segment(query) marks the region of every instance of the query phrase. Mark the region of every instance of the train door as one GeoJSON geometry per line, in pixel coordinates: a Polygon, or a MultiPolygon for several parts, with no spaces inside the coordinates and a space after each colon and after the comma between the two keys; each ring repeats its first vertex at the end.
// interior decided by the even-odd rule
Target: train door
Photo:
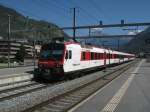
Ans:
{"type": "Polygon", "coordinates": [[[73,48],[72,57],[73,55],[72,60],[72,62],[73,70],[77,70],[81,69],[80,61],[81,55],[80,56],[81,52],[80,50],[77,46],[76,48],[73,48]]]}
{"type": "Polygon", "coordinates": [[[73,67],[72,66],[72,50],[68,50],[70,49],[66,50],[65,58],[64,65],[65,72],[69,72],[72,71],[73,67]]]}

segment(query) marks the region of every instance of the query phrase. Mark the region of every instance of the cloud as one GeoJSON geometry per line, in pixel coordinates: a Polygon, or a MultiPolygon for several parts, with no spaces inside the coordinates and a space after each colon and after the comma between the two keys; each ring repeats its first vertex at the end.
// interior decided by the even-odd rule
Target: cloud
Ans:
{"type": "Polygon", "coordinates": [[[104,29],[102,28],[92,28],[92,31],[102,31],[104,29]]]}
{"type": "Polygon", "coordinates": [[[142,32],[144,30],[139,30],[135,31],[131,31],[127,34],[130,35],[136,35],[138,33],[142,32]]]}
{"type": "Polygon", "coordinates": [[[139,33],[143,31],[144,30],[138,30],[137,32],[139,33]]]}
{"type": "Polygon", "coordinates": [[[130,35],[135,35],[137,33],[132,31],[131,31],[127,34],[130,35]]]}

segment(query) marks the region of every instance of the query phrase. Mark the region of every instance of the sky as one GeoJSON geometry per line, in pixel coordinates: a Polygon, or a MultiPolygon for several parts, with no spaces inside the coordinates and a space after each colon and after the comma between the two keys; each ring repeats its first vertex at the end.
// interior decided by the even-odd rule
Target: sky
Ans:
{"type": "MultiPolygon", "coordinates": [[[[1,4],[14,9],[19,12],[25,16],[30,16],[28,17],[40,20],[43,20],[54,23],[60,27],[72,26],[73,22],[73,10],[72,8],[76,7],[76,24],[77,26],[84,25],[92,25],[99,24],[99,21],[102,20],[104,25],[105,24],[111,24],[120,23],[120,19],[124,19],[126,23],[137,22],[150,22],[150,12],[149,14],[150,8],[150,0],[0,0],[0,4],[1,4]]],[[[105,34],[106,33],[111,34],[119,34],[117,33],[126,34],[130,32],[126,31],[122,31],[122,29],[104,29],[105,34]]],[[[77,35],[87,35],[89,31],[85,30],[81,30],[83,31],[77,31],[77,35]]],[[[72,35],[72,31],[68,31],[68,34],[72,35]]],[[[144,26],[140,29],[139,27],[139,30],[143,30],[144,26]]]]}

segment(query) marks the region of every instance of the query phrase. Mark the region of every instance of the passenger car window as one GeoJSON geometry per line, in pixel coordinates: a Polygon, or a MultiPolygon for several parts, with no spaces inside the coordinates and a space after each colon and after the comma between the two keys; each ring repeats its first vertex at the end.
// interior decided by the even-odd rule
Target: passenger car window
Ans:
{"type": "Polygon", "coordinates": [[[94,54],[95,53],[91,52],[91,60],[94,60],[94,54]]]}
{"type": "Polygon", "coordinates": [[[85,60],[86,59],[85,54],[85,52],[82,52],[82,60],[85,60]]]}

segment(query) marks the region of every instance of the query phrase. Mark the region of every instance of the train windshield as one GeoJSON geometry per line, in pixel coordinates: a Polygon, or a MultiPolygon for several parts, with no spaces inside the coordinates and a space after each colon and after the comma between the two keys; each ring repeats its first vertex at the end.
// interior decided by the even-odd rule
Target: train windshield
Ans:
{"type": "Polygon", "coordinates": [[[57,60],[61,60],[63,58],[64,50],[64,44],[58,44],[54,43],[56,44],[49,44],[43,45],[41,51],[40,55],[40,59],[48,59],[57,60]]]}

